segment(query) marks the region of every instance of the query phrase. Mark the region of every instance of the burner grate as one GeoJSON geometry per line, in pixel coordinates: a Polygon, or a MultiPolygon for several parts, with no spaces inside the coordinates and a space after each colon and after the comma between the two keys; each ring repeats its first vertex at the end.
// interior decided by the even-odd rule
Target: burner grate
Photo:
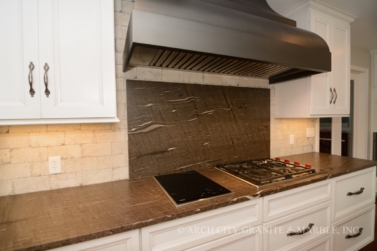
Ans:
{"type": "Polygon", "coordinates": [[[264,159],[262,160],[253,160],[239,163],[221,164],[216,166],[219,170],[223,171],[235,177],[257,186],[265,185],[283,181],[288,180],[309,176],[317,173],[315,169],[309,169],[302,166],[283,162],[270,159],[264,159]]]}

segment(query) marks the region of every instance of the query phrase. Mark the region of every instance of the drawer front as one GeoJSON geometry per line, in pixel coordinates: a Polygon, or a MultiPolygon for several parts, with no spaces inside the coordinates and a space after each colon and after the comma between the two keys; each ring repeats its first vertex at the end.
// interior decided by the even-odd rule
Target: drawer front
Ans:
{"type": "Polygon", "coordinates": [[[268,222],[284,216],[286,216],[301,210],[320,204],[331,199],[331,184],[329,180],[316,183],[306,186],[286,191],[268,196],[263,198],[263,222],[268,222]]]}
{"type": "Polygon", "coordinates": [[[134,230],[126,232],[117,234],[101,238],[84,242],[66,246],[60,248],[52,249],[50,250],[57,251],[73,251],[71,250],[80,251],[136,251],[140,250],[139,245],[139,230],[134,230]]]}
{"type": "Polygon", "coordinates": [[[175,220],[146,227],[141,229],[142,245],[142,250],[179,250],[192,248],[241,231],[245,229],[262,224],[262,198],[253,200],[222,208],[175,220]]]}
{"type": "Polygon", "coordinates": [[[285,217],[263,224],[263,250],[267,251],[280,250],[297,250],[301,247],[308,245],[313,242],[330,235],[329,234],[331,224],[330,215],[330,201],[329,201],[319,205],[306,209],[285,217]],[[309,231],[300,235],[293,235],[289,236],[288,233],[294,232],[297,233],[308,228],[309,224],[314,224],[309,231]]]}
{"type": "Polygon", "coordinates": [[[358,250],[368,244],[374,240],[374,234],[375,212],[375,205],[372,205],[357,213],[349,216],[341,220],[333,225],[333,229],[337,230],[337,234],[332,235],[332,250],[337,251],[345,251],[358,250]],[[347,235],[352,238],[346,238],[347,235]],[[360,228],[363,230],[360,233],[360,228]]]}
{"type": "Polygon", "coordinates": [[[359,211],[369,205],[373,204],[375,200],[375,186],[376,172],[375,167],[373,167],[360,171],[336,178],[333,180],[334,184],[333,199],[333,223],[351,214],[359,211]]]}
{"type": "Polygon", "coordinates": [[[258,251],[262,250],[262,234],[257,231],[252,232],[245,229],[237,234],[230,235],[202,245],[187,250],[192,251],[214,250],[219,251],[227,251],[231,250],[238,251],[258,251]]]}
{"type": "Polygon", "coordinates": [[[326,237],[317,241],[311,243],[307,245],[306,244],[304,248],[299,249],[299,251],[330,251],[331,249],[331,237],[329,236],[326,237]]]}

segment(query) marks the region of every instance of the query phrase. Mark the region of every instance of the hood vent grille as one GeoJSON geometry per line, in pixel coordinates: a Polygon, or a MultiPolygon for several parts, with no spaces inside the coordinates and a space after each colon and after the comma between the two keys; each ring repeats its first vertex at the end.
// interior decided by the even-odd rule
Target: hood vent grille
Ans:
{"type": "Polygon", "coordinates": [[[256,77],[267,78],[273,75],[289,69],[288,67],[257,62],[249,60],[233,59],[228,57],[205,55],[193,52],[182,52],[175,50],[159,49],[148,65],[151,66],[175,69],[196,71],[200,71],[209,73],[226,74],[256,77]]]}

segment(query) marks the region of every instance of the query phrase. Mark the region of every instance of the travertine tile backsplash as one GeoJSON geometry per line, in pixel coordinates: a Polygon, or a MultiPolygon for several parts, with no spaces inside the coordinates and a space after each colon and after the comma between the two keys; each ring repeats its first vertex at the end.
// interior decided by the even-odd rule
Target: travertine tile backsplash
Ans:
{"type": "Polygon", "coordinates": [[[306,138],[306,127],[314,127],[314,119],[274,119],[274,90],[266,80],[258,79],[187,72],[138,67],[129,69],[126,73],[122,73],[122,55],[129,18],[133,5],[133,1],[115,0],[115,29],[117,92],[117,101],[118,117],[122,122],[114,124],[84,124],[60,125],[6,126],[0,126],[0,196],[25,193],[52,189],[93,184],[128,178],[128,157],[126,93],[125,83],[126,79],[132,79],[199,84],[220,85],[266,88],[271,88],[271,157],[308,152],[313,152],[314,138],[306,138]],[[62,174],[48,175],[48,156],[62,156],[62,174]],[[295,134],[295,145],[289,146],[289,134],[295,134]]]}

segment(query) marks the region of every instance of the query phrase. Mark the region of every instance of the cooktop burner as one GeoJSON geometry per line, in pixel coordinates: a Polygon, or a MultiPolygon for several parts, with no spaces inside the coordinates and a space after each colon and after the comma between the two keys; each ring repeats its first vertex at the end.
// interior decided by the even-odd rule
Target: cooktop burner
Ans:
{"type": "Polygon", "coordinates": [[[185,204],[194,202],[206,199],[224,195],[231,193],[232,192],[223,187],[210,179],[195,171],[188,171],[188,172],[168,174],[164,175],[154,176],[155,179],[176,206],[180,206],[185,204]]]}
{"type": "Polygon", "coordinates": [[[253,160],[237,163],[223,164],[219,164],[215,167],[226,173],[244,181],[248,183],[259,187],[260,186],[267,185],[273,183],[309,176],[315,174],[321,173],[324,171],[312,169],[310,165],[303,166],[296,162],[292,164],[287,160],[283,162],[279,160],[265,159],[261,160],[253,160]]]}

